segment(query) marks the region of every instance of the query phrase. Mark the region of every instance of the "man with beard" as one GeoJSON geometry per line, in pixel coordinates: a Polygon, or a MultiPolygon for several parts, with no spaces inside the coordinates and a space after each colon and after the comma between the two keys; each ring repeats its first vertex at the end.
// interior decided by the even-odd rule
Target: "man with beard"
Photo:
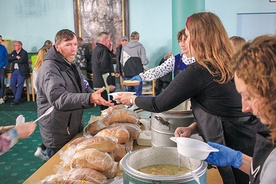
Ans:
{"type": "Polygon", "coordinates": [[[58,32],[55,37],[55,45],[49,49],[45,56],[44,61],[38,73],[37,83],[37,97],[38,117],[45,113],[48,108],[54,105],[54,109],[51,114],[41,119],[39,123],[40,131],[42,138],[42,142],[45,147],[41,147],[41,153],[47,158],[51,157],[68,142],[83,130],[84,125],[82,119],[84,108],[88,108],[94,103],[108,106],[112,106],[113,104],[105,100],[101,97],[101,93],[106,89],[101,87],[97,92],[91,93],[85,93],[85,88],[81,71],[75,64],[74,62],[77,50],[77,38],[74,32],[67,29],[63,29],[58,32]]]}

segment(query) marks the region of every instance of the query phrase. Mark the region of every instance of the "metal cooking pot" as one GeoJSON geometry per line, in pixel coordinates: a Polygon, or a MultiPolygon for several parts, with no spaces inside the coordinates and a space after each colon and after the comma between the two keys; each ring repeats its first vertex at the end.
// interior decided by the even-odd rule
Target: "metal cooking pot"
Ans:
{"type": "Polygon", "coordinates": [[[151,142],[152,146],[157,147],[176,147],[176,143],[170,140],[170,137],[174,137],[174,132],[177,127],[184,127],[188,126],[192,123],[194,122],[194,117],[191,110],[188,104],[190,104],[190,101],[185,101],[177,107],[165,112],[161,113],[151,113],[151,142]]]}
{"type": "Polygon", "coordinates": [[[196,175],[199,179],[201,184],[206,182],[206,173],[207,163],[203,161],[192,159],[190,159],[193,174],[190,172],[182,175],[164,176],[155,175],[147,174],[138,171],[140,168],[152,165],[161,164],[169,164],[178,165],[178,156],[179,156],[181,162],[181,166],[184,167],[189,168],[189,162],[187,158],[182,156],[178,155],[177,148],[171,147],[153,147],[147,148],[142,149],[132,152],[128,153],[121,161],[121,165],[123,170],[123,178],[124,184],[131,184],[136,183],[134,184],[155,183],[176,183],[195,184],[197,183],[193,176],[196,175]]]}

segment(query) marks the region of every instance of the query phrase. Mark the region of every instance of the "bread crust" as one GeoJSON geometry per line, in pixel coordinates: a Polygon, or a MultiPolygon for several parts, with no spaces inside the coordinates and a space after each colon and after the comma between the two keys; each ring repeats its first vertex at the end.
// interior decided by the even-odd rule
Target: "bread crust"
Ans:
{"type": "Polygon", "coordinates": [[[102,130],[95,135],[95,136],[110,137],[114,137],[118,139],[118,142],[119,144],[127,142],[130,138],[130,135],[126,128],[121,126],[122,127],[117,127],[107,128],[102,130]]]}
{"type": "Polygon", "coordinates": [[[85,168],[77,167],[79,168],[74,168],[69,171],[68,175],[68,179],[71,180],[79,180],[83,181],[84,180],[90,182],[94,184],[103,184],[107,182],[107,180],[106,176],[99,172],[93,169],[89,168],[85,168]]]}
{"type": "Polygon", "coordinates": [[[86,138],[88,139],[84,140],[77,145],[77,151],[86,150],[84,149],[94,148],[100,151],[105,152],[113,152],[116,148],[116,147],[118,140],[114,137],[109,137],[95,136],[91,138],[86,138]]]}
{"type": "Polygon", "coordinates": [[[114,163],[114,161],[110,155],[108,153],[99,151],[99,150],[93,148],[89,149],[86,149],[80,152],[76,152],[72,159],[71,169],[72,168],[76,167],[76,166],[89,168],[94,169],[98,171],[106,171],[112,168],[114,163]]]}

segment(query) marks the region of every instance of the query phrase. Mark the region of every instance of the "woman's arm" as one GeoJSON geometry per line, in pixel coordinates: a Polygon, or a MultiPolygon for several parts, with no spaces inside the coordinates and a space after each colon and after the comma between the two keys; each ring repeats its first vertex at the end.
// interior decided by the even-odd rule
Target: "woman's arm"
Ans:
{"type": "Polygon", "coordinates": [[[189,137],[194,134],[198,133],[198,130],[197,123],[195,122],[193,123],[187,127],[178,127],[175,131],[174,133],[175,137],[189,137]]]}
{"type": "Polygon", "coordinates": [[[174,68],[175,59],[173,55],[166,60],[160,65],[150,69],[145,72],[140,74],[141,77],[143,81],[152,81],[152,80],[160,78],[164,76],[170,72],[171,72],[175,69],[174,68]]]}
{"type": "Polygon", "coordinates": [[[242,154],[242,163],[240,167],[238,169],[249,175],[250,173],[250,168],[252,160],[252,157],[248,156],[249,155],[242,154]]]}

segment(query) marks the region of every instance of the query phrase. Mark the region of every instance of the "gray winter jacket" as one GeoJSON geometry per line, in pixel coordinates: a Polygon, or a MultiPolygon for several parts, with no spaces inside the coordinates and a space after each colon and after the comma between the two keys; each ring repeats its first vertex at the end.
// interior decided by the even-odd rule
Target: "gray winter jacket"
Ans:
{"type": "Polygon", "coordinates": [[[128,42],[125,46],[123,46],[121,53],[121,57],[120,61],[123,67],[122,70],[124,74],[124,77],[130,78],[137,75],[142,72],[144,72],[144,70],[143,65],[147,65],[149,62],[146,55],[146,51],[144,47],[140,42],[131,40],[132,41],[128,42]]]}
{"type": "Polygon", "coordinates": [[[38,116],[41,116],[46,110],[52,106],[54,106],[53,112],[49,115],[41,119],[39,123],[40,132],[42,137],[43,144],[49,148],[60,148],[82,131],[83,127],[82,117],[84,109],[90,106],[90,93],[84,93],[84,84],[80,69],[74,65],[70,65],[66,63],[62,55],[57,52],[54,47],[51,47],[45,56],[43,64],[39,70],[36,84],[37,86],[37,98],[38,116]]]}

